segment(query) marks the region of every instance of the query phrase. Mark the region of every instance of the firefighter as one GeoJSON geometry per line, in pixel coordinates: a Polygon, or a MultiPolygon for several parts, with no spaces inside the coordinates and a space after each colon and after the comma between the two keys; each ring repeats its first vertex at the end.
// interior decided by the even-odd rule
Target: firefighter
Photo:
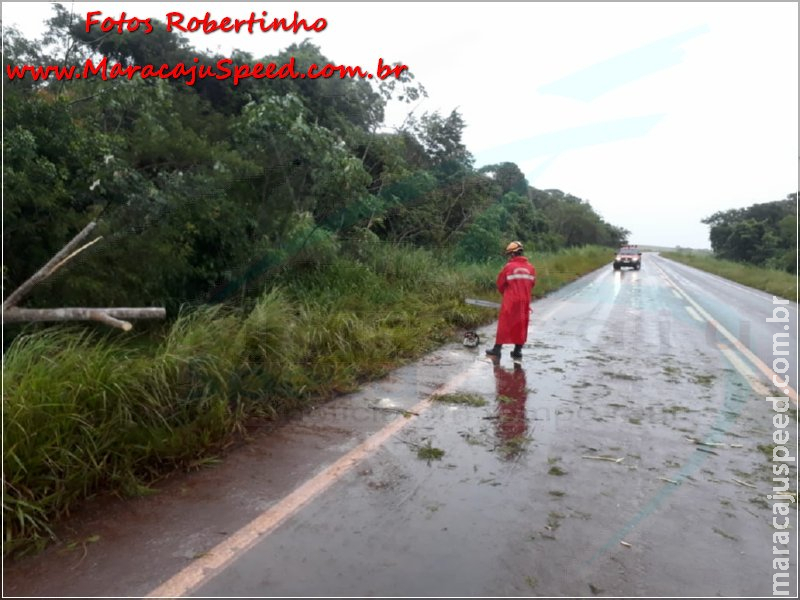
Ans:
{"type": "Polygon", "coordinates": [[[518,241],[513,241],[506,246],[505,254],[509,257],[507,263],[497,276],[497,289],[503,295],[494,347],[486,350],[486,354],[495,357],[500,357],[503,344],[514,344],[514,349],[511,353],[511,357],[517,359],[522,358],[522,347],[526,341],[530,316],[531,293],[536,281],[536,272],[534,267],[523,255],[523,245],[518,241]]]}

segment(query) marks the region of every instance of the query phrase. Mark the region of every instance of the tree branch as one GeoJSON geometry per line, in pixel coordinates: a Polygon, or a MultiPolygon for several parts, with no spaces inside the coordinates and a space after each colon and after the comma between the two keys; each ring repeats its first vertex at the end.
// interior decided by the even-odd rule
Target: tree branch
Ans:
{"type": "Polygon", "coordinates": [[[46,278],[67,259],[73,256],[72,252],[89,234],[96,225],[96,222],[92,221],[40,269],[31,277],[23,283],[13,292],[6,299],[2,305],[4,311],[16,306],[22,298],[27,295],[34,286],[46,278]]]}

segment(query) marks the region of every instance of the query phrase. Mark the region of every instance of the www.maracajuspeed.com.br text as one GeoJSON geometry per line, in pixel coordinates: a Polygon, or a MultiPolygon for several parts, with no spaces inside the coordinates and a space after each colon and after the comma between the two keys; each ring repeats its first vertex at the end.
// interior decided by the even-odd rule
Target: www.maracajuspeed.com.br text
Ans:
{"type": "Polygon", "coordinates": [[[87,58],[82,68],[78,66],[6,65],[6,76],[9,81],[31,78],[34,82],[53,78],[59,81],[99,77],[104,81],[122,78],[130,80],[135,78],[184,79],[186,84],[192,86],[200,79],[212,78],[220,80],[232,79],[234,87],[243,79],[301,79],[352,78],[384,80],[392,76],[398,79],[408,66],[400,64],[389,65],[379,58],[375,74],[357,66],[346,66],[329,63],[322,65],[312,64],[307,70],[298,69],[293,56],[284,64],[257,62],[253,64],[234,64],[232,59],[224,58],[211,65],[199,64],[199,59],[195,57],[192,65],[180,62],[173,65],[127,65],[119,63],[111,63],[105,57],[96,62],[87,58]]]}

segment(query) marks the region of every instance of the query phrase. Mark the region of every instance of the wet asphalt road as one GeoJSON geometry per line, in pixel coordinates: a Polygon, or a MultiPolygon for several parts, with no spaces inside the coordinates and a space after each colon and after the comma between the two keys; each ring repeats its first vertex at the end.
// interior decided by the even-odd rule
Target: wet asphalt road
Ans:
{"type": "MultiPolygon", "coordinates": [[[[101,536],[82,554],[55,547],[42,556],[5,567],[5,595],[141,596],[168,591],[197,596],[766,596],[772,594],[771,460],[758,446],[772,445],[772,411],[760,388],[755,391],[741,369],[768,387],[769,380],[724,336],[714,329],[669,282],[676,285],[767,365],[772,365],[772,335],[784,325],[764,323],[774,308],[771,297],[646,253],[642,270],[613,272],[610,265],[535,303],[529,339],[519,366],[505,352],[498,364],[482,356],[495,326],[480,331],[484,343],[476,350],[453,343],[353,395],[328,403],[235,451],[220,466],[169,482],[158,496],[105,506],[71,526],[73,539],[101,536]],[[480,395],[485,406],[422,402],[449,381],[448,390],[480,395]],[[439,460],[421,460],[416,452],[427,446],[445,451],[439,460]],[[360,452],[363,442],[393,426],[383,442],[360,452]],[[349,452],[356,458],[331,472],[327,468],[349,452]],[[269,517],[257,522],[262,535],[246,535],[265,510],[269,517]],[[250,541],[224,545],[236,531],[250,541]],[[404,418],[396,410],[415,410],[404,418]]],[[[790,303],[791,385],[796,388],[796,304],[790,303]]],[[[792,594],[796,594],[796,551],[791,551],[792,594]]],[[[796,431],[790,449],[797,456],[796,431]]]]}

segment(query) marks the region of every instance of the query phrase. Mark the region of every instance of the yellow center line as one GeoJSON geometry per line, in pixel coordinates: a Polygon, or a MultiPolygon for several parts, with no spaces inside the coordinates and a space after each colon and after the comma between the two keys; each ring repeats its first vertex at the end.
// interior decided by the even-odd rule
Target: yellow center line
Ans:
{"type": "MultiPolygon", "coordinates": [[[[682,289],[676,284],[670,280],[668,276],[663,272],[673,286],[694,308],[702,316],[718,331],[743,355],[763,374],[767,377],[770,382],[778,381],[782,381],[784,377],[780,377],[755,355],[739,340],[717,321],[695,301],[682,289]]],[[[783,388],[787,396],[797,405],[798,399],[796,390],[787,385],[783,388]]]]}
{"type": "MultiPolygon", "coordinates": [[[[288,495],[189,565],[152,591],[145,597],[177,597],[186,595],[210,579],[239,556],[251,548],[264,536],[272,532],[281,524],[338,480],[359,463],[373,453],[404,427],[411,419],[400,416],[318,474],[301,485],[288,495]]],[[[448,393],[455,389],[477,369],[483,367],[484,362],[477,362],[439,387],[428,397],[408,410],[420,414],[431,406],[431,396],[448,393]]]]}

